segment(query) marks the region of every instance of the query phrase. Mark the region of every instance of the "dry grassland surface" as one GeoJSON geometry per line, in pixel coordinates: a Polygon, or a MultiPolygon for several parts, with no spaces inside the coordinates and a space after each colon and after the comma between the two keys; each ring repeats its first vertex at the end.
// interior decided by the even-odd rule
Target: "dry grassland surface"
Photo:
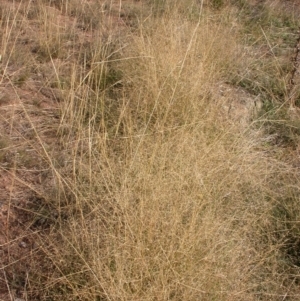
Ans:
{"type": "Polygon", "coordinates": [[[0,6],[0,301],[92,300],[99,301],[209,301],[300,300],[300,6],[298,0],[142,0],[138,1],[70,0],[1,0],[0,6]]]}

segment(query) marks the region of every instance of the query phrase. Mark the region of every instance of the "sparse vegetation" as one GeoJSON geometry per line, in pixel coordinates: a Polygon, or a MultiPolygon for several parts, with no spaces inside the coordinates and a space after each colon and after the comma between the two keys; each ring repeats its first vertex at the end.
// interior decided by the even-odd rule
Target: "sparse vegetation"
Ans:
{"type": "Polygon", "coordinates": [[[0,13],[1,72],[0,89],[0,167],[0,220],[3,230],[0,234],[2,276],[0,286],[0,299],[127,301],[167,300],[182,301],[295,300],[299,299],[300,261],[300,158],[300,109],[297,102],[290,102],[290,78],[292,74],[294,52],[298,37],[300,10],[294,1],[269,0],[265,1],[220,0],[202,1],[185,0],[139,1],[21,1],[3,1],[0,13]]]}

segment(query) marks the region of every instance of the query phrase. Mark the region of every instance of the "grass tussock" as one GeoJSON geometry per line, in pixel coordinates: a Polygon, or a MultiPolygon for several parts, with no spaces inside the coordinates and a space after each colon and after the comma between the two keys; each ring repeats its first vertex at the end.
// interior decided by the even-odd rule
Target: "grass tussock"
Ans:
{"type": "MultiPolygon", "coordinates": [[[[296,160],[287,160],[288,154],[296,157],[299,141],[296,121],[285,114],[280,128],[275,126],[280,111],[288,112],[289,107],[287,90],[289,69],[285,69],[287,51],[282,51],[279,45],[270,47],[282,35],[264,31],[263,27],[286,19],[279,13],[280,1],[268,1],[263,5],[267,17],[262,17],[260,38],[251,18],[255,6],[237,1],[148,1],[135,3],[132,15],[127,5],[100,2],[76,6],[68,1],[39,1],[30,3],[31,14],[23,20],[43,22],[31,53],[37,73],[44,72],[43,87],[60,91],[60,121],[56,126],[60,150],[49,149],[40,137],[43,160],[53,175],[52,188],[45,191],[46,206],[31,208],[38,216],[47,217],[39,237],[42,271],[38,269],[28,275],[26,295],[37,300],[188,300],[296,300],[299,296],[299,185],[299,170],[296,160]],[[246,123],[230,117],[233,110],[235,115],[245,114],[246,123]],[[289,126],[293,128],[291,140],[282,140],[289,126]],[[251,100],[245,104],[241,100],[246,93],[251,100]],[[263,107],[254,108],[259,99],[263,107]],[[94,12],[98,9],[101,16],[97,19],[94,12]]],[[[8,39],[7,33],[2,39],[3,46],[8,39]]],[[[290,39],[282,48],[291,44],[290,39]]]]}

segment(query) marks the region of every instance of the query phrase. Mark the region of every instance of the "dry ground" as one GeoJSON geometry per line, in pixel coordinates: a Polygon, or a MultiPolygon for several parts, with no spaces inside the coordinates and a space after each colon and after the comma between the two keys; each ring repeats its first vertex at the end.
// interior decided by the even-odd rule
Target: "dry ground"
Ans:
{"type": "Polygon", "coordinates": [[[300,269],[299,203],[300,144],[298,52],[299,34],[295,29],[300,12],[296,1],[173,1],[43,1],[15,1],[3,0],[0,4],[1,38],[0,125],[0,300],[233,300],[298,300],[300,269]]]}

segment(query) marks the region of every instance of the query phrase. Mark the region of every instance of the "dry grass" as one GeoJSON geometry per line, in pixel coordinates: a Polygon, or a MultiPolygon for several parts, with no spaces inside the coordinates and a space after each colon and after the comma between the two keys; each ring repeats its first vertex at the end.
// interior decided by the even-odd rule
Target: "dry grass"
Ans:
{"type": "MultiPolygon", "coordinates": [[[[41,263],[31,263],[35,268],[27,275],[24,296],[30,300],[154,300],[296,300],[299,296],[299,171],[297,153],[299,139],[297,130],[292,130],[293,136],[287,143],[277,143],[295,123],[291,124],[287,113],[281,128],[275,126],[280,109],[287,111],[286,102],[272,86],[280,81],[286,91],[288,72],[282,77],[281,61],[275,54],[259,57],[259,51],[273,43],[272,32],[261,31],[261,36],[255,44],[249,39],[257,36],[257,29],[240,18],[249,15],[249,7],[233,1],[160,1],[135,3],[91,2],[41,1],[36,3],[19,2],[32,13],[23,15],[23,24],[28,24],[28,30],[40,24],[31,55],[37,73],[43,73],[39,88],[60,92],[60,121],[53,124],[58,136],[56,145],[49,144],[39,129],[34,116],[23,106],[37,142],[36,150],[51,175],[50,188],[43,191],[45,205],[27,209],[47,220],[37,240],[41,263]],[[254,102],[260,99],[264,102],[263,110],[255,115],[254,102]],[[250,103],[240,101],[246,92],[250,103]],[[245,40],[245,31],[250,31],[251,37],[245,40]],[[245,113],[244,119],[231,118],[245,113]],[[94,17],[97,9],[100,17],[94,17]]],[[[10,45],[16,45],[18,39],[11,38],[15,23],[3,22],[2,52],[8,54],[10,45]]],[[[268,1],[264,6],[268,13],[265,21],[282,18],[277,13],[280,2],[268,1]]],[[[21,10],[16,9],[12,15],[17,20],[21,10]]],[[[6,156],[0,153],[1,163],[6,156]]],[[[9,67],[11,60],[4,57],[9,67]]],[[[12,46],[11,53],[18,51],[12,46]]]]}

